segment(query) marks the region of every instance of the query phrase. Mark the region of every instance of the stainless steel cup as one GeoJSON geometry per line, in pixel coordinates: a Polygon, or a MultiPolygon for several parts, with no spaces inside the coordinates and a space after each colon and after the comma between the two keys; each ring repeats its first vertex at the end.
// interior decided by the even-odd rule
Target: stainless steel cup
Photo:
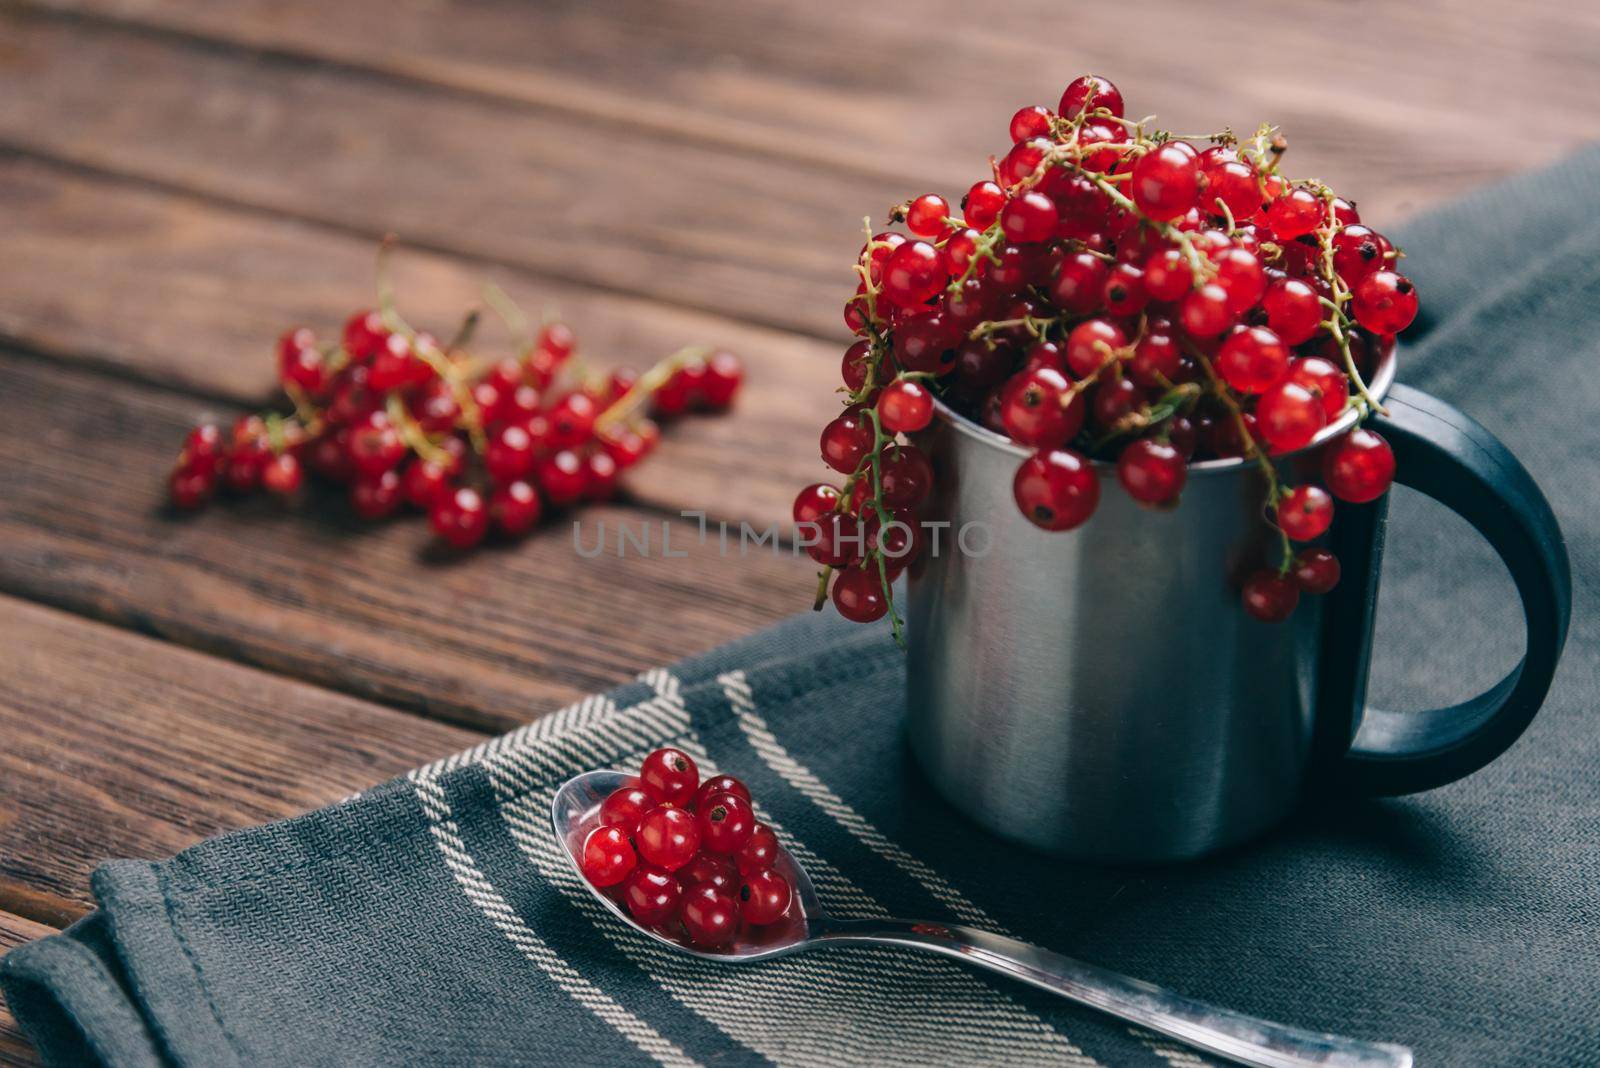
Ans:
{"type": "MultiPolygon", "coordinates": [[[[1400,480],[1436,497],[1472,522],[1503,556],[1523,597],[1529,652],[1517,670],[1485,694],[1456,708],[1400,715],[1362,709],[1386,503],[1339,507],[1327,539],[1344,565],[1341,586],[1325,597],[1304,597],[1290,622],[1273,626],[1250,619],[1240,605],[1239,579],[1272,555],[1275,534],[1262,518],[1262,475],[1244,460],[1193,465],[1179,505],[1168,513],[1141,508],[1119,489],[1111,464],[1096,464],[1103,492],[1095,516],[1075,531],[1050,534],[1031,525],[1014,506],[1011,481],[1025,450],[943,408],[923,443],[935,465],[937,489],[924,514],[944,543],[912,570],[908,614],[908,731],[913,751],[937,788],[953,805],[996,834],[1070,858],[1108,862],[1149,862],[1195,857],[1250,838],[1286,818],[1313,784],[1384,793],[1410,792],[1461,777],[1494,758],[1520,734],[1544,697],[1564,640],[1570,603],[1570,575],[1557,523],[1531,477],[1487,431],[1459,412],[1417,391],[1394,385],[1392,359],[1374,377],[1391,413],[1374,424],[1396,451],[1400,480]]],[[[1278,461],[1285,472],[1316,463],[1320,445],[1350,427],[1352,412],[1305,450],[1278,461]]]]}

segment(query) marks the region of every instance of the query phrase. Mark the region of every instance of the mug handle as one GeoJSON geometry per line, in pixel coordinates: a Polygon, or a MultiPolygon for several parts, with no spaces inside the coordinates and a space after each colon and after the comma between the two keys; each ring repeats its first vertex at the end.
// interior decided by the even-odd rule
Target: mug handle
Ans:
{"type": "Polygon", "coordinates": [[[1322,677],[1325,681],[1316,743],[1333,778],[1354,791],[1376,795],[1397,795],[1429,789],[1462,778],[1494,760],[1519,737],[1539,709],[1549,689],[1568,631],[1572,589],[1568,557],[1556,517],[1530,474],[1498,439],[1460,410],[1416,389],[1395,383],[1384,400],[1389,415],[1375,417],[1371,424],[1390,444],[1396,457],[1398,482],[1425,493],[1466,519],[1503,559],[1520,595],[1526,623],[1526,650],[1523,659],[1501,682],[1464,703],[1428,711],[1399,713],[1364,707],[1381,557],[1387,519],[1387,496],[1364,506],[1341,505],[1330,546],[1342,562],[1345,579],[1324,604],[1325,633],[1343,637],[1324,644],[1322,677]]]}

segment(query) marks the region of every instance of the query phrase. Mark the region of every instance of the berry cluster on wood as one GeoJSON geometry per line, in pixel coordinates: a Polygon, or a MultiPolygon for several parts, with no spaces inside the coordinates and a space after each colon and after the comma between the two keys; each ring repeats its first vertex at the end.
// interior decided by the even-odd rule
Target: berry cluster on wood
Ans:
{"type": "Polygon", "coordinates": [[[601,805],[598,824],[585,835],[579,865],[591,884],[610,893],[639,923],[704,949],[719,949],[732,941],[742,924],[765,926],[785,916],[793,899],[790,883],[775,867],[780,847],[772,829],[756,820],[748,787],[730,775],[714,776],[701,783],[694,759],[676,748],[660,748],[645,757],[638,778],[612,792],[601,805]]]}
{"type": "Polygon", "coordinates": [[[331,483],[347,486],[352,509],[364,520],[382,520],[406,505],[426,513],[439,539],[458,550],[478,544],[492,529],[508,539],[526,535],[553,509],[612,497],[620,474],[643,459],[660,440],[659,418],[729,407],[743,380],[743,365],[734,354],[695,347],[678,351],[640,375],[624,368],[607,374],[585,373],[574,358],[578,339],[559,321],[547,321],[535,332],[503,293],[491,288],[485,294],[506,319],[516,347],[512,354],[486,362],[466,351],[478,318],[472,311],[448,343],[411,327],[396,312],[387,280],[387,243],[380,257],[380,308],[353,313],[336,342],[324,343],[302,326],[283,333],[277,347],[279,380],[294,410],[240,417],[227,433],[209,423],[190,430],[168,481],[171,500],[182,509],[198,508],[222,488],[240,495],[262,489],[286,498],[299,494],[306,468],[331,483]]]}
{"type": "Polygon", "coordinates": [[[1271,125],[1242,140],[1229,132],[1187,140],[1125,116],[1122,93],[1106,78],[1088,74],[1069,84],[1056,111],[1026,106],[1010,119],[1011,150],[953,206],[932,192],[891,209],[909,232],[871,232],[856,264],[857,288],[843,310],[846,327],[859,336],[844,357],[845,410],[821,432],[822,458],[845,482],[806,486],[793,507],[819,564],[818,607],[829,593],[842,615],[865,623],[889,615],[900,633],[889,583],[918,553],[915,510],[930,490],[934,472],[913,439],[934,417],[935,400],[1035,451],[1015,472],[1014,493],[1020,512],[1042,529],[1066,532],[1090,519],[1101,493],[1091,460],[1113,461],[1122,488],[1139,504],[1175,508],[1192,461],[1239,457],[1257,462],[1265,487],[1263,516],[1277,530],[1279,553],[1241,584],[1242,605],[1256,618],[1276,622],[1291,615],[1301,593],[1325,593],[1338,582],[1338,561],[1323,549],[1294,547],[1323,535],[1333,518],[1333,499],[1366,503],[1386,493],[1394,477],[1394,456],[1381,436],[1359,424],[1381,407],[1365,383],[1419,310],[1416,289],[1396,268],[1400,250],[1361,221],[1355,206],[1318,181],[1293,181],[1280,170],[1287,143],[1271,125]],[[1270,458],[1304,448],[1353,406],[1358,425],[1321,449],[1321,482],[1289,486],[1270,458]]]}

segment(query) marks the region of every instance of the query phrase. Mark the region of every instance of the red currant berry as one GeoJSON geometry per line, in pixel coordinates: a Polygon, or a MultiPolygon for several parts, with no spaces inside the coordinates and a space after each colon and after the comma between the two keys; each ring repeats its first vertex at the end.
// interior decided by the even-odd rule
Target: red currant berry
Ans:
{"type": "Polygon", "coordinates": [[[403,387],[418,379],[417,366],[427,369],[414,355],[411,342],[405,335],[390,333],[370,359],[368,367],[368,388],[384,393],[403,387]]]}
{"type": "Polygon", "coordinates": [[[366,362],[378,353],[389,333],[377,311],[363,311],[353,314],[345,325],[343,331],[343,348],[355,362],[366,362]]]}
{"type": "Polygon", "coordinates": [[[1100,304],[1110,269],[1105,260],[1086,252],[1069,254],[1061,261],[1058,273],[1051,287],[1051,299],[1062,311],[1072,315],[1084,315],[1094,311],[1100,304]]]}
{"type": "Polygon", "coordinates": [[[883,617],[888,609],[888,601],[883,592],[881,579],[875,567],[867,568],[851,568],[841,571],[834,580],[831,596],[836,609],[843,618],[858,623],[870,623],[883,617]]]}
{"type": "Polygon", "coordinates": [[[740,779],[730,775],[723,774],[706,779],[700,786],[688,807],[697,812],[708,798],[720,793],[729,793],[737,796],[748,802],[752,799],[750,791],[740,779]]]}
{"type": "MultiPolygon", "coordinates": [[[[1036,172],[1053,145],[1049,138],[1035,137],[1023,142],[1015,144],[999,164],[999,175],[1002,183],[1008,186],[1014,186],[1031,176],[1036,172]]],[[[1000,214],[1003,222],[1004,212],[1000,214]]]]}
{"type": "Polygon", "coordinates": [[[863,340],[855,343],[847,349],[841,362],[841,377],[848,391],[855,394],[864,386],[873,365],[871,342],[863,340]]]}
{"type": "Polygon", "coordinates": [[[1125,376],[1117,374],[1102,382],[1094,389],[1090,405],[1090,415],[1094,423],[1102,429],[1109,429],[1138,408],[1143,398],[1137,386],[1125,376]]]}
{"type": "Polygon", "coordinates": [[[1008,131],[1013,142],[1019,142],[1035,137],[1042,137],[1050,135],[1052,114],[1047,109],[1038,105],[1034,105],[1021,108],[1015,112],[1010,121],[1008,131]]]}
{"type": "Polygon", "coordinates": [[[1244,393],[1262,393],[1283,377],[1287,370],[1289,361],[1288,350],[1275,333],[1265,327],[1245,327],[1229,336],[1223,343],[1216,356],[1216,369],[1230,387],[1244,393]]]}
{"type": "Polygon", "coordinates": [[[1179,375],[1182,362],[1180,347],[1170,331],[1170,325],[1163,320],[1152,320],[1147,326],[1147,333],[1139,341],[1127,366],[1130,377],[1140,386],[1148,389],[1169,388],[1179,375]]]}
{"type": "Polygon", "coordinates": [[[906,222],[909,229],[915,234],[921,237],[930,238],[940,235],[948,226],[946,220],[950,214],[950,207],[945,198],[936,194],[928,193],[918,197],[909,204],[906,210],[906,222]]]}
{"type": "Polygon", "coordinates": [[[1386,266],[1388,253],[1392,250],[1392,245],[1380,234],[1366,226],[1348,225],[1332,239],[1334,269],[1349,287],[1353,287],[1370,274],[1386,266]]]}
{"type": "Polygon", "coordinates": [[[574,353],[577,342],[574,331],[567,325],[559,321],[553,321],[543,325],[536,343],[537,349],[550,355],[557,364],[565,361],[574,353]]]}
{"type": "Polygon", "coordinates": [[[1294,278],[1279,278],[1268,287],[1260,302],[1267,317],[1267,324],[1286,345],[1294,346],[1310,339],[1320,329],[1323,319],[1323,311],[1317,292],[1304,281],[1294,278]]]}
{"type": "Polygon", "coordinates": [[[925,454],[914,444],[888,446],[879,457],[878,473],[884,503],[895,509],[914,508],[926,498],[933,485],[933,469],[925,454]]]}
{"type": "Polygon", "coordinates": [[[806,486],[797,496],[793,506],[793,517],[796,524],[808,524],[818,522],[822,517],[835,510],[841,492],[834,486],[822,483],[806,486]]]}
{"type": "Polygon", "coordinates": [[[1299,588],[1291,578],[1280,575],[1275,571],[1262,570],[1254,573],[1245,582],[1242,592],[1242,598],[1245,609],[1253,617],[1266,623],[1277,623],[1285,621],[1293,612],[1298,602],[1299,588]]]}
{"type": "Polygon", "coordinates": [[[536,490],[526,481],[516,480],[497,487],[491,494],[489,505],[490,514],[497,529],[509,537],[514,538],[524,536],[538,524],[542,513],[542,505],[536,490]]]}
{"type": "Polygon", "coordinates": [[[269,491],[280,496],[290,496],[298,490],[303,481],[303,468],[298,458],[292,453],[284,452],[273,456],[264,466],[261,473],[261,484],[269,491]]]}
{"type": "Polygon", "coordinates": [[[635,869],[638,859],[628,835],[622,827],[602,825],[591,831],[585,839],[582,850],[581,868],[586,878],[597,887],[603,888],[618,885],[635,869]]]}
{"type": "Polygon", "coordinates": [[[965,221],[969,227],[982,231],[986,230],[998,217],[1005,204],[1006,199],[1004,191],[994,181],[980,181],[972,186],[962,200],[962,207],[965,221]]]}
{"type": "Polygon", "coordinates": [[[1088,519],[1098,505],[1099,493],[1098,480],[1087,458],[1071,449],[1040,450],[1021,464],[1014,478],[1013,489],[1018,507],[1029,520],[1043,529],[1057,531],[1072,529],[1088,519]]]}
{"type": "Polygon", "coordinates": [[[1060,345],[1050,341],[1040,341],[1027,351],[1022,372],[1023,373],[1042,368],[1048,368],[1056,371],[1064,376],[1067,370],[1064,353],[1060,345]]]}
{"type": "Polygon", "coordinates": [[[662,805],[647,811],[641,818],[634,839],[639,855],[646,863],[674,872],[688,863],[700,848],[700,834],[695,817],[685,809],[669,805],[662,805]]]}
{"type": "Polygon", "coordinates": [[[488,528],[489,516],[481,496],[473,489],[463,487],[440,494],[431,506],[429,514],[430,524],[439,537],[456,549],[467,549],[481,541],[488,528]]]}
{"type": "Polygon", "coordinates": [[[1145,259],[1143,282],[1146,290],[1153,299],[1166,302],[1179,300],[1192,288],[1194,276],[1189,262],[1180,250],[1171,248],[1157,249],[1145,259]]]}
{"type": "Polygon", "coordinates": [[[1221,215],[1222,211],[1217,204],[1220,199],[1237,222],[1243,222],[1253,217],[1260,207],[1262,196],[1257,171],[1253,164],[1240,158],[1235,150],[1214,145],[1200,154],[1200,164],[1204,185],[1201,208],[1209,214],[1221,215]]]}
{"type": "Polygon", "coordinates": [[[639,784],[661,802],[684,806],[692,800],[699,785],[699,772],[694,760],[682,750],[671,747],[662,747],[651,752],[642,762],[639,784]]]}
{"type": "Polygon", "coordinates": [[[1143,504],[1164,505],[1176,500],[1186,482],[1187,464],[1179,451],[1170,444],[1143,437],[1129,445],[1120,456],[1117,466],[1118,477],[1124,488],[1133,499],[1143,504]]]}
{"type": "Polygon", "coordinates": [[[1209,282],[1188,292],[1182,299],[1179,309],[1179,321],[1186,333],[1197,339],[1210,339],[1221,334],[1236,322],[1237,316],[1231,309],[1227,290],[1214,282],[1209,282]]]}
{"type": "Polygon", "coordinates": [[[725,350],[718,350],[706,360],[704,380],[701,384],[701,401],[709,409],[715,411],[725,410],[731,405],[743,381],[744,371],[742,362],[736,354],[725,350]]]}
{"type": "Polygon", "coordinates": [[[327,369],[320,351],[316,348],[315,337],[309,329],[299,328],[283,335],[279,343],[279,376],[285,387],[294,387],[314,396],[323,392],[328,382],[327,369]]]}
{"type": "Polygon", "coordinates": [[[375,477],[398,466],[408,453],[407,446],[385,413],[373,410],[351,429],[348,446],[350,458],[358,473],[375,477]]]}
{"type": "MultiPolygon", "coordinates": [[[[550,430],[549,445],[555,449],[574,448],[588,441],[592,434],[595,421],[598,415],[598,407],[592,397],[583,392],[572,392],[558,401],[549,413],[550,430]]],[[[700,364],[698,369],[704,373],[704,365],[700,364]]]]}
{"type": "Polygon", "coordinates": [[[550,504],[559,508],[575,503],[583,497],[588,485],[588,466],[582,456],[570,449],[564,449],[539,458],[535,465],[535,476],[538,487],[550,504]]]}
{"type": "Polygon", "coordinates": [[[1301,485],[1293,488],[1283,495],[1276,508],[1278,525],[1289,538],[1298,541],[1310,541],[1322,535],[1332,522],[1334,511],[1333,500],[1326,490],[1314,485],[1301,485]]]}
{"type": "Polygon", "coordinates": [[[362,519],[373,521],[388,517],[398,509],[403,500],[403,490],[399,474],[393,469],[374,475],[359,475],[351,485],[350,498],[354,510],[362,519]]]}
{"type": "Polygon", "coordinates": [[[1178,218],[1195,206],[1199,195],[1200,177],[1197,154],[1193,147],[1183,141],[1170,141],[1151,149],[1134,164],[1131,172],[1130,195],[1139,210],[1151,219],[1162,222],[1178,218]]]}
{"type": "Polygon", "coordinates": [[[739,891],[741,914],[745,922],[755,925],[771,924],[781,918],[788,909],[793,894],[788,881],[771,868],[755,870],[745,877],[739,891]]]}
{"type": "Polygon", "coordinates": [[[747,875],[751,872],[765,868],[771,868],[777,861],[780,850],[776,836],[769,826],[763,823],[758,823],[747,841],[734,856],[734,861],[741,875],[747,875]]]}
{"type": "Polygon", "coordinates": [[[820,439],[821,454],[824,461],[835,470],[845,474],[852,474],[873,446],[874,436],[870,422],[854,410],[848,410],[827,424],[822,433],[820,439]]]}
{"type": "Polygon", "coordinates": [[[741,848],[753,833],[756,821],[748,800],[736,794],[724,793],[712,795],[696,809],[701,848],[715,853],[733,854],[741,848]]]}
{"type": "Polygon", "coordinates": [[[602,802],[599,815],[601,824],[619,826],[630,836],[634,835],[644,814],[659,805],[656,798],[637,784],[618,787],[602,802]]]}
{"type": "Polygon", "coordinates": [[[685,888],[707,883],[722,892],[731,894],[737,891],[740,880],[738,870],[732,859],[702,851],[687,865],[675,874],[685,888]]]}
{"type": "Polygon", "coordinates": [[[491,477],[500,482],[508,482],[522,478],[532,470],[535,458],[533,442],[524,426],[512,424],[502,428],[491,436],[484,453],[484,465],[491,477]]]}
{"type": "Polygon", "coordinates": [[[1404,330],[1416,317],[1419,302],[1414,285],[1406,277],[1389,270],[1379,270],[1368,275],[1355,286],[1353,306],[1356,319],[1361,326],[1377,334],[1390,335],[1404,330]]]}
{"type": "Polygon", "coordinates": [[[1118,88],[1109,80],[1095,74],[1088,74],[1075,79],[1066,87],[1057,112],[1064,118],[1074,118],[1085,110],[1086,104],[1090,110],[1104,108],[1114,117],[1122,117],[1124,113],[1124,99],[1118,88]]]}
{"type": "Polygon", "coordinates": [[[1272,202],[1267,213],[1267,222],[1277,240],[1283,243],[1311,233],[1319,227],[1326,218],[1326,210],[1323,200],[1306,188],[1296,187],[1272,202]]]}
{"type": "Polygon", "coordinates": [[[1090,319],[1076,325],[1068,336],[1065,351],[1068,368],[1081,379],[1089,377],[1114,358],[1127,343],[1126,335],[1119,326],[1105,319],[1090,319]]]}
{"type": "Polygon", "coordinates": [[[1121,318],[1130,318],[1137,315],[1151,299],[1143,283],[1143,273],[1140,268],[1124,263],[1116,266],[1109,275],[1103,290],[1103,299],[1107,312],[1121,318]]]}
{"type": "Polygon", "coordinates": [[[949,280],[948,268],[942,253],[932,245],[923,241],[912,241],[896,249],[885,264],[882,285],[883,295],[894,304],[902,308],[920,308],[941,291],[949,280]]]}
{"type": "Polygon", "coordinates": [[[1325,594],[1337,586],[1341,575],[1340,563],[1332,553],[1320,548],[1308,548],[1297,554],[1293,561],[1291,574],[1296,584],[1303,592],[1315,595],[1325,594]]]}
{"type": "Polygon", "coordinates": [[[1008,240],[1021,244],[1031,244],[1046,241],[1054,236],[1058,220],[1058,214],[1053,201],[1041,192],[1035,190],[1023,193],[1008,202],[1002,213],[1002,227],[1008,240]]]}
{"type": "Polygon", "coordinates": [[[1331,444],[1323,454],[1323,480],[1335,497],[1351,503],[1365,503],[1382,496],[1392,484],[1395,472],[1395,459],[1389,444],[1377,433],[1365,428],[1358,428],[1331,444]]]}
{"type": "Polygon", "coordinates": [[[812,535],[804,540],[809,554],[819,563],[834,567],[843,567],[860,558],[864,550],[864,535],[857,516],[842,512],[830,512],[817,521],[815,531],[802,528],[802,533],[812,535]]]}
{"type": "Polygon", "coordinates": [[[1215,283],[1227,293],[1229,311],[1237,318],[1255,306],[1262,296],[1267,284],[1264,270],[1258,257],[1244,249],[1234,246],[1222,250],[1211,257],[1216,267],[1215,283]]]}
{"type": "Polygon", "coordinates": [[[638,867],[625,879],[623,899],[631,915],[644,926],[655,926],[669,921],[677,912],[683,891],[678,879],[668,872],[653,867],[638,867]]]}
{"type": "Polygon", "coordinates": [[[214,493],[218,476],[209,472],[191,467],[175,467],[169,478],[169,493],[172,503],[178,508],[187,510],[197,508],[206,502],[214,493]]]}
{"type": "Polygon", "coordinates": [[[589,451],[583,458],[583,498],[592,501],[603,501],[611,499],[617,491],[619,475],[618,465],[605,450],[589,451]]]}
{"type": "Polygon", "coordinates": [[[725,946],[732,941],[738,930],[739,910],[734,898],[711,885],[703,883],[692,887],[683,894],[680,909],[681,918],[689,938],[694,945],[706,949],[716,949],[725,946]]]}
{"type": "Polygon", "coordinates": [[[1085,407],[1080,396],[1072,390],[1065,376],[1053,368],[1042,367],[1013,376],[1002,393],[1001,418],[1007,434],[1018,443],[1036,448],[1059,448],[1075,437],[1082,425],[1085,407]]]}
{"type": "Polygon", "coordinates": [[[1287,380],[1297,383],[1317,396],[1323,408],[1327,422],[1331,423],[1342,413],[1348,402],[1348,379],[1343,371],[1332,363],[1319,357],[1302,357],[1291,362],[1287,380]]]}
{"type": "MultiPolygon", "coordinates": [[[[939,312],[915,318],[896,329],[893,340],[895,353],[903,370],[938,374],[950,370],[953,365],[953,352],[961,340],[961,332],[939,312]]],[[[870,350],[862,358],[870,359],[870,350]]]]}
{"type": "Polygon", "coordinates": [[[907,379],[900,379],[887,386],[880,395],[877,404],[879,419],[885,430],[891,433],[912,433],[924,429],[931,421],[933,413],[933,395],[919,382],[907,379]]]}
{"type": "Polygon", "coordinates": [[[1261,396],[1257,404],[1256,413],[1260,434],[1271,452],[1283,453],[1304,447],[1326,424],[1326,412],[1319,397],[1293,380],[1285,379],[1268,388],[1261,396]]]}

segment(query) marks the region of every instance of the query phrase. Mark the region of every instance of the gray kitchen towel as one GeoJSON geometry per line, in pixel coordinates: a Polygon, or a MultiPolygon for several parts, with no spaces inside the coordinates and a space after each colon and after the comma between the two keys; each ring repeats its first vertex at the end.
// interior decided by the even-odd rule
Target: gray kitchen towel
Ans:
{"type": "MultiPolygon", "coordinates": [[[[1153,1037],[943,959],[855,948],[736,969],[679,957],[637,937],[598,910],[558,852],[544,815],[554,786],[574,772],[632,761],[665,741],[748,781],[837,912],[951,918],[1007,932],[1253,1014],[1304,1026],[1414,1045],[1422,1065],[1600,1065],[1600,735],[1592,705],[1600,687],[1596,613],[1600,377],[1600,151],[1589,151],[1419,218],[1399,233],[1428,310],[1404,356],[1402,378],[1464,407],[1506,440],[1544,486],[1566,530],[1578,588],[1566,659],[1546,708],[1517,746],[1477,776],[1425,794],[1386,801],[1327,800],[1260,842],[1199,863],[1151,869],[1064,865],[996,842],[954,814],[917,774],[899,732],[903,659],[882,631],[809,615],[548,716],[519,731],[314,814],[205,841],[167,861],[111,861],[92,879],[99,910],[63,934],[16,949],[0,965],[8,1004],[50,1063],[127,1065],[334,1064],[971,1064],[1172,1065],[1201,1062],[1153,1037]]],[[[1374,669],[1374,697],[1395,708],[1445,704],[1493,681],[1520,656],[1520,614],[1504,571],[1462,523],[1408,491],[1396,491],[1374,669]]]]}

